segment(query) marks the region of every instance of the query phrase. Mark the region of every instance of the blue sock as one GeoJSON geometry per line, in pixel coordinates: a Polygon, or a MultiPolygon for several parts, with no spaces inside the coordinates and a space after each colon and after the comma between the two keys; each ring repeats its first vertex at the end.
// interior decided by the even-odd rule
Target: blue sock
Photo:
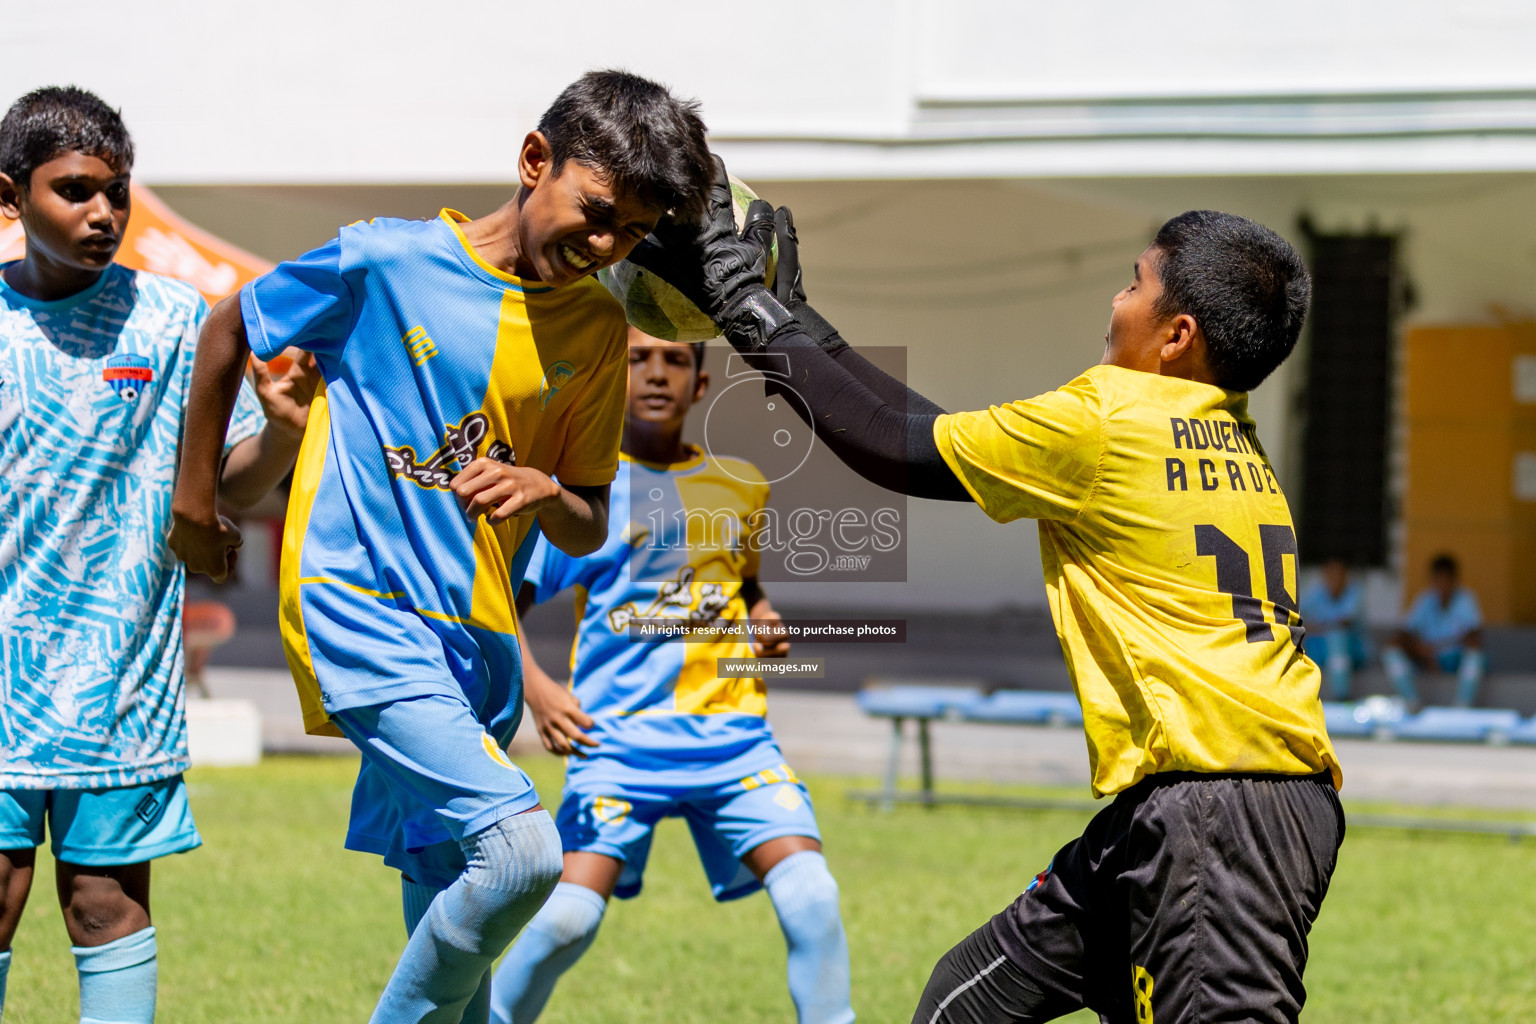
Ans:
{"type": "Polygon", "coordinates": [[[787,981],[800,1024],[847,1024],[855,1020],[850,1001],[850,973],[848,947],[838,905],[838,887],[820,851],[802,851],[784,858],[763,879],[788,945],[787,981]]]}
{"type": "Polygon", "coordinates": [[[92,947],[72,947],[79,976],[81,1024],[152,1024],[155,1015],[157,979],[157,952],[155,929],[151,926],[112,942],[92,947]]]}
{"type": "Polygon", "coordinates": [[[597,892],[573,883],[561,882],[512,947],[496,974],[492,992],[491,1021],[495,1024],[530,1024],[537,1019],[560,976],[578,961],[594,941],[606,909],[606,901],[597,892]]]}
{"type": "Polygon", "coordinates": [[[547,812],[537,811],[509,817],[461,841],[468,867],[453,884],[432,899],[412,934],[370,1021],[377,1024],[468,1024],[470,1006],[483,1003],[476,997],[494,960],[549,896],[561,873],[561,846],[555,826],[547,812]]]}
{"type": "Polygon", "coordinates": [[[408,879],[402,875],[402,905],[407,937],[414,933],[417,926],[426,913],[431,903],[442,890],[432,886],[420,884],[408,879]]]}
{"type": "Polygon", "coordinates": [[[1329,685],[1333,701],[1347,701],[1349,693],[1353,664],[1347,651],[1338,651],[1329,655],[1324,665],[1324,675],[1329,685]]]}
{"type": "Polygon", "coordinates": [[[492,967],[487,967],[474,994],[466,1005],[460,1019],[461,1024],[490,1024],[490,1002],[494,971],[492,967]]]}
{"type": "Polygon", "coordinates": [[[5,999],[6,981],[11,961],[12,955],[11,951],[0,952],[0,1015],[3,1015],[3,1011],[5,999]]]}
{"type": "MultiPolygon", "coordinates": [[[[431,903],[442,890],[435,887],[414,882],[402,875],[402,904],[407,936],[413,934],[417,926],[425,915],[431,903]]],[[[480,986],[463,1011],[460,1024],[478,1024],[483,1021],[489,1021],[490,989],[493,973],[488,969],[481,981],[480,986]]]]}
{"type": "Polygon", "coordinates": [[[1470,648],[1463,651],[1458,670],[1457,707],[1471,707],[1475,700],[1477,691],[1482,680],[1485,664],[1485,655],[1480,649],[1470,648]]]}
{"type": "Polygon", "coordinates": [[[1418,696],[1414,678],[1414,668],[1407,656],[1395,647],[1388,647],[1382,654],[1382,665],[1398,693],[1411,709],[1418,703],[1418,696]]]}

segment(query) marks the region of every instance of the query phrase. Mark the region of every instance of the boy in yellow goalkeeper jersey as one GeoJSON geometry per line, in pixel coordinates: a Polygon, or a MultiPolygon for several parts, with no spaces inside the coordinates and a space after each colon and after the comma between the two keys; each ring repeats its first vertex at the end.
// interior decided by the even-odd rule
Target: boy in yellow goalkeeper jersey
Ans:
{"type": "Polygon", "coordinates": [[[1247,395],[1291,352],[1305,317],[1311,285],[1300,257],[1275,233],[1242,217],[1195,210],[1170,220],[1135,263],[1132,282],[1115,296],[1103,361],[1055,392],[951,416],[862,360],[805,301],[789,211],[756,206],[738,235],[726,195],[702,228],[665,225],[630,258],[668,277],[717,320],[738,350],[783,361],[821,439],[861,476],[916,497],[975,502],[994,520],[1037,519],[1050,606],[1084,712],[1094,792],[1114,799],[1015,902],[942,957],[913,1020],[922,1024],[1046,1021],[1088,1006],[1109,1022],[1295,1021],[1303,1004],[1307,935],[1327,890],[1345,827],[1336,791],[1342,776],[1322,720],[1319,669],[1303,653],[1304,630],[1295,603],[1297,543],[1286,501],[1247,410],[1247,395]],[[780,264],[774,292],[762,285],[767,245],[777,229],[780,264]]]}

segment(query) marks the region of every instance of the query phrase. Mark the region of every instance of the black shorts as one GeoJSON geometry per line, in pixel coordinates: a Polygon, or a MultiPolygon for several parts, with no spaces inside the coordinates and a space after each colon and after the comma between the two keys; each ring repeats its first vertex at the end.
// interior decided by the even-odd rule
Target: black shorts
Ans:
{"type": "Polygon", "coordinates": [[[1308,954],[1307,936],[1327,891],[1344,833],[1344,815],[1328,776],[1171,774],[1152,776],[1116,797],[1011,906],[949,952],[934,969],[913,1024],[1021,1024],[1049,1020],[1088,1006],[1110,1024],[1193,1024],[1197,1022],[1295,1022],[1306,998],[1302,978],[1308,954]]]}

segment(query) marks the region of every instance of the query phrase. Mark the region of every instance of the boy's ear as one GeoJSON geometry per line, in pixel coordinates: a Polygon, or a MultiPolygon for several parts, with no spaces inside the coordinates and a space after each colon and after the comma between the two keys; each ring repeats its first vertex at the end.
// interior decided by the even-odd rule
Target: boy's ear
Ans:
{"type": "Polygon", "coordinates": [[[17,220],[21,217],[20,204],[20,190],[12,178],[4,174],[0,174],[0,215],[11,220],[17,220]]]}
{"type": "Polygon", "coordinates": [[[1171,319],[1164,329],[1167,333],[1159,354],[1163,362],[1168,363],[1175,362],[1190,354],[1199,334],[1198,324],[1192,316],[1186,313],[1177,315],[1171,319]]]}
{"type": "Polygon", "coordinates": [[[696,383],[693,398],[693,402],[697,402],[702,399],[707,391],[710,380],[710,374],[706,371],[701,369],[697,372],[696,379],[696,383]]]}
{"type": "Polygon", "coordinates": [[[551,173],[551,151],[547,138],[540,132],[535,130],[528,133],[524,140],[519,155],[518,167],[520,183],[526,188],[535,189],[540,181],[547,179],[551,173]]]}

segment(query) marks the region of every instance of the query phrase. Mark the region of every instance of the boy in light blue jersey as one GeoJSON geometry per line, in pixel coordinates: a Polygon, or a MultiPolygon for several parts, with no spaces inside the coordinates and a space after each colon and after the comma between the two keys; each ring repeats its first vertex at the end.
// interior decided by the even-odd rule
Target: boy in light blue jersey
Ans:
{"type": "Polygon", "coordinates": [[[1413,708],[1420,703],[1415,678],[1416,670],[1439,670],[1457,676],[1456,706],[1469,707],[1473,704],[1484,673],[1485,657],[1482,646],[1482,616],[1475,592],[1459,584],[1459,565],[1452,554],[1440,554],[1430,561],[1430,586],[1416,596],[1396,634],[1383,653],[1383,664],[1400,696],[1413,708]]]}
{"type": "MultiPolygon", "coordinates": [[[[201,845],[187,803],[182,641],[183,569],[166,547],[182,417],[188,397],[195,339],[208,307],[190,285],[112,263],[128,219],[132,143],[119,115],[87,91],[45,87],[19,99],[0,122],[0,213],[24,225],[27,258],[0,266],[0,871],[0,1012],[16,926],[30,889],[37,848],[50,833],[60,900],[80,976],[81,1020],[138,1024],[154,1018],[158,949],[149,912],[150,861],[201,845]]],[[[221,450],[220,493],[234,505],[249,504],[277,483],[294,463],[316,378],[302,362],[278,381],[258,362],[256,391],[240,383],[233,426],[221,450]]]]}
{"type": "Polygon", "coordinates": [[[1307,654],[1321,667],[1334,701],[1348,700],[1353,672],[1366,664],[1368,657],[1361,585],[1349,578],[1349,566],[1343,558],[1331,557],[1325,561],[1320,576],[1301,593],[1299,607],[1307,631],[1306,640],[1307,654]]]}
{"type": "Polygon", "coordinates": [[[719,675],[717,660],[785,656],[788,643],[763,631],[754,642],[731,637],[683,642],[635,638],[630,624],[666,619],[706,628],[716,622],[776,623],[778,617],[757,581],[757,554],[752,534],[768,498],[768,486],[752,464],[693,449],[681,440],[686,413],[708,388],[701,347],[662,341],[630,328],[628,411],[607,540],[596,553],[574,558],[541,541],[529,564],[519,604],[524,607],[575,587],[580,620],[569,691],[539,669],[525,648],[526,696],[547,749],[571,756],[557,821],[565,856],[560,885],[512,948],[496,976],[491,1017],[500,1024],[529,1024],[538,1017],[557,980],[593,943],[610,896],[638,896],[655,826],[666,816],[687,820],[717,901],[767,888],[788,944],[788,984],[800,1024],[845,1024],[855,1018],[850,1006],[848,954],[835,881],[826,866],[808,791],[787,765],[766,719],[766,692],[760,677],[719,675]]]}
{"type": "Polygon", "coordinates": [[[475,221],[449,209],[430,221],[377,220],[351,225],[325,246],[272,270],[214,309],[201,340],[195,378],[201,390],[190,411],[171,544],[192,569],[221,577],[236,531],[216,514],[211,483],[232,401],[231,372],[250,348],[263,355],[291,344],[314,354],[326,384],[301,449],[285,527],[280,590],[283,642],[311,731],[345,735],[363,754],[345,845],[400,869],[408,942],[371,1018],[377,1024],[487,1020],[491,964],[547,897],[559,876],[559,838],[529,779],[502,752],[518,725],[523,699],[514,589],[539,531],[561,550],[584,555],[602,542],[623,417],[624,312],[593,275],[626,255],[666,211],[696,214],[712,172],[697,107],[632,74],[592,72],[562,92],[520,147],[518,193],[500,209],[475,221]]]}

